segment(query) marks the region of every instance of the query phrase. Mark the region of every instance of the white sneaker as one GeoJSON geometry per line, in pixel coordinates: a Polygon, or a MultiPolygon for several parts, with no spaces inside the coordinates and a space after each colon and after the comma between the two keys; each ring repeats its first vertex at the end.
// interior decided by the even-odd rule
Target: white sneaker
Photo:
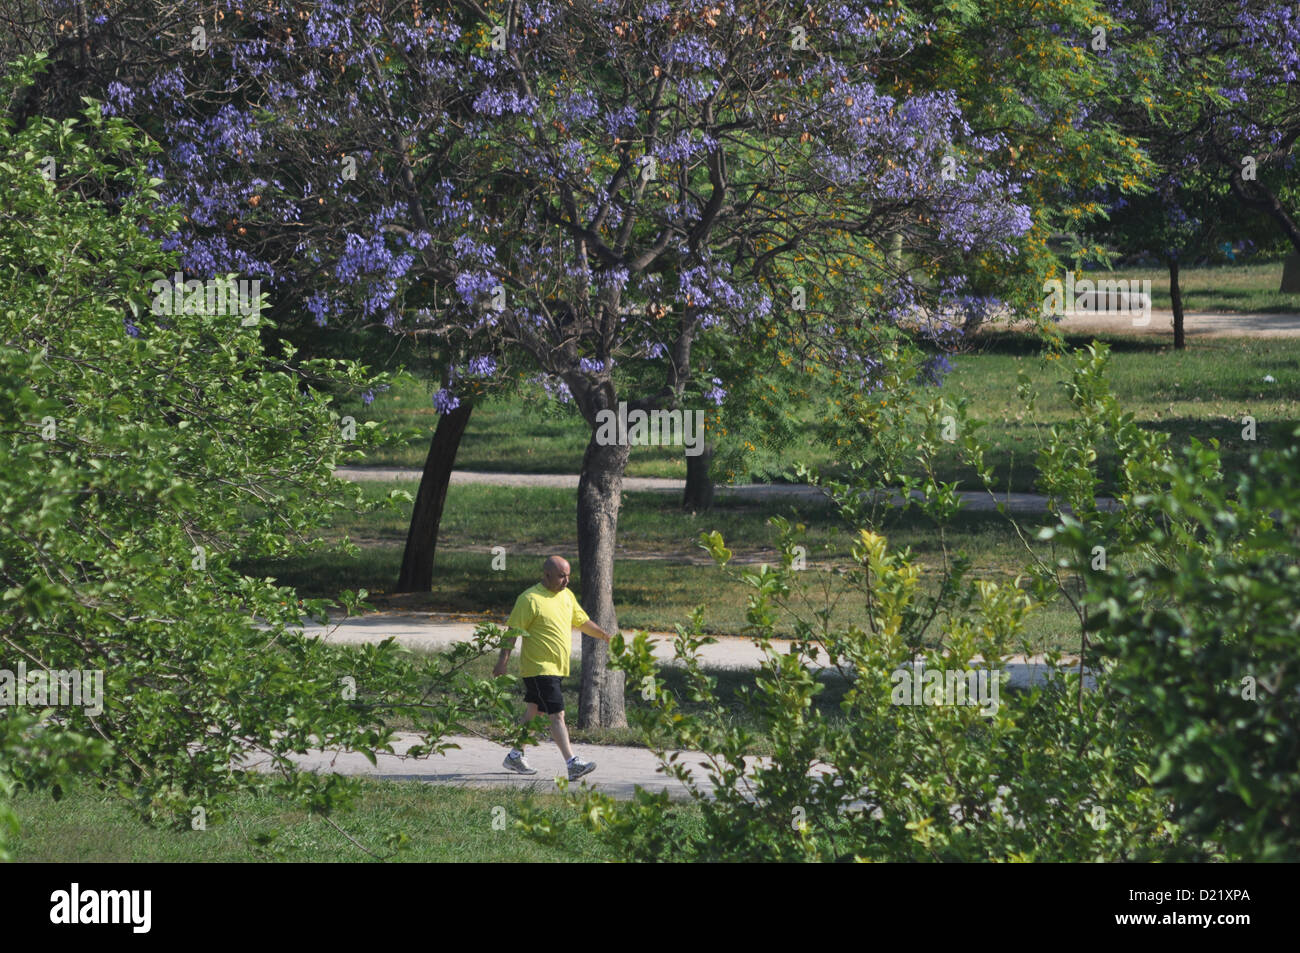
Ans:
{"type": "Polygon", "coordinates": [[[503,762],[503,766],[508,769],[524,775],[536,775],[538,772],[530,766],[522,754],[518,755],[512,752],[508,754],[503,762]]]}
{"type": "Polygon", "coordinates": [[[593,771],[597,765],[593,762],[584,761],[575,757],[575,760],[568,764],[568,780],[572,781],[576,780],[593,771]]]}

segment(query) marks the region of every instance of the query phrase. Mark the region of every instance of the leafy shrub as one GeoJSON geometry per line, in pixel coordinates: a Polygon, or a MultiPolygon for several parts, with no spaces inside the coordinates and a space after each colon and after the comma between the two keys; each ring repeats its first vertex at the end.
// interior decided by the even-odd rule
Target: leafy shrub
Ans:
{"type": "MultiPolygon", "coordinates": [[[[945,552],[937,581],[926,587],[921,564],[865,524],[882,498],[883,480],[834,487],[845,519],[858,533],[851,569],[838,572],[867,599],[861,625],[834,627],[817,570],[793,568],[802,528],[776,521],[783,565],[739,574],[751,590],[747,633],[765,654],[746,702],[777,753],[765,761],[746,756],[753,738],[726,720],[699,659],[704,610],[677,631],[676,658],[687,667],[690,699],[706,703],[704,713],[689,713],[659,684],[645,634],[615,641],[616,663],[654,704],[632,715],[667,741],[657,751],[667,772],[681,780],[699,807],[699,823],[679,823],[665,794],[643,792],[624,804],[589,790],[572,797],[579,810],[569,822],[586,824],[632,860],[952,860],[1039,861],[1278,858],[1295,856],[1297,658],[1295,521],[1300,515],[1293,450],[1277,455],[1226,491],[1214,449],[1196,447],[1186,459],[1174,458],[1163,435],[1146,432],[1117,406],[1106,383],[1106,348],[1079,351],[1067,387],[1079,416],[1054,431],[1040,462],[1053,558],[1033,557],[1026,578],[998,583],[968,578],[969,560],[945,552]],[[1015,648],[1026,652],[1025,621],[1053,593],[1070,599],[1081,614],[1081,651],[1097,690],[1086,690],[1079,663],[1026,690],[1002,690],[996,708],[954,704],[897,704],[898,671],[994,669],[1015,648]],[[842,719],[827,720],[811,702],[823,686],[811,666],[820,660],[849,682],[842,719]],[[1102,444],[1115,450],[1118,507],[1096,498],[1102,444]],[[786,655],[770,642],[776,623],[788,616],[799,634],[786,655]],[[1248,675],[1259,692],[1252,702],[1240,696],[1248,675]]],[[[916,506],[942,523],[960,506],[953,487],[936,483],[930,467],[941,419],[959,417],[965,452],[986,475],[977,424],[938,399],[903,410],[875,448],[885,480],[900,425],[931,476],[910,485],[916,506]]],[[[565,825],[522,818],[523,827],[539,838],[561,837],[565,825]]],[[[701,541],[721,565],[731,556],[716,532],[701,541]]]]}
{"type": "MultiPolygon", "coordinates": [[[[324,398],[297,385],[304,374],[359,392],[385,383],[352,361],[272,361],[263,355],[258,327],[238,314],[152,314],[152,282],[172,276],[175,261],[154,236],[172,233],[179,213],[158,207],[157,185],[142,164],[154,147],[90,102],[80,118],[60,123],[37,117],[20,129],[0,116],[0,341],[0,597],[0,669],[79,672],[102,678],[102,712],[97,705],[0,706],[0,837],[17,822],[4,800],[19,786],[53,791],[73,772],[93,771],[107,788],[133,800],[145,816],[186,828],[218,819],[222,800],[234,789],[275,790],[321,812],[346,802],[355,786],[349,778],[295,772],[287,755],[323,745],[389,751],[388,717],[397,711],[414,718],[430,747],[467,712],[508,710],[501,688],[465,677],[465,661],[485,648],[488,633],[427,668],[389,642],[352,652],[295,634],[289,628],[327,613],[323,599],[301,604],[293,590],[240,575],[231,566],[250,557],[287,555],[314,544],[312,529],[337,508],[365,509],[359,488],[333,477],[335,464],[380,441],[374,423],[358,424],[354,438],[324,398]],[[238,769],[247,753],[266,760],[266,774],[238,769]]],[[[41,56],[14,64],[0,90],[5,102],[41,67],[41,56]]],[[[342,594],[350,610],[366,594],[342,594]]]]}

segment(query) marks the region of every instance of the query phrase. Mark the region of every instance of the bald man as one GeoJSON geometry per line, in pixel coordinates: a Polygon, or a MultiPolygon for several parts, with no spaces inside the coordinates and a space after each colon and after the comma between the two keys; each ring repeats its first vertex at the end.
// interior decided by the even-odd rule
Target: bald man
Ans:
{"type": "MultiPolygon", "coordinates": [[[[569,781],[575,780],[595,770],[595,763],[581,760],[574,754],[567,731],[561,682],[570,672],[571,631],[576,628],[588,635],[609,641],[611,636],[590,619],[567,586],[570,578],[570,563],[557,556],[550,556],[542,564],[542,581],[520,595],[506,624],[511,634],[503,646],[492,674],[496,678],[506,673],[508,660],[516,640],[515,632],[525,637],[521,653],[521,667],[527,707],[522,723],[528,724],[542,712],[549,716],[551,736],[565,758],[569,781]]],[[[503,763],[506,768],[521,774],[536,774],[519,749],[514,748],[503,763]]]]}

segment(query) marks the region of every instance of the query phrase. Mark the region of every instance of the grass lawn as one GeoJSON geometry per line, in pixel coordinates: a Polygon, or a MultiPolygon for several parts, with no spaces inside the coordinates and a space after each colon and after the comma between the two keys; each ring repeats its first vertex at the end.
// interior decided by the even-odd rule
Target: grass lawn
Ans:
{"type": "MultiPolygon", "coordinates": [[[[206,831],[175,831],[153,827],[141,821],[126,804],[84,785],[68,791],[58,803],[47,795],[17,794],[13,802],[22,827],[14,843],[15,858],[25,862],[239,862],[272,860],[290,862],[354,862],[374,859],[321,819],[280,799],[238,796],[227,805],[225,823],[210,824],[206,831]],[[254,842],[256,835],[273,835],[273,840],[265,847],[254,842]]],[[[410,845],[391,859],[415,862],[500,862],[613,861],[618,857],[583,830],[561,848],[540,845],[513,828],[513,820],[522,804],[548,809],[557,819],[567,814],[560,796],[529,794],[508,789],[480,789],[367,779],[356,808],[333,815],[332,821],[374,854],[389,855],[385,840],[389,834],[406,833],[410,845]],[[505,830],[493,829],[493,808],[505,808],[505,830]]]]}
{"type": "MultiPolygon", "coordinates": [[[[1185,310],[1219,312],[1300,313],[1300,294],[1283,294],[1279,292],[1284,263],[1280,260],[1269,264],[1247,264],[1185,269],[1180,269],[1179,282],[1185,310]]],[[[1167,310],[1172,309],[1167,265],[1154,265],[1148,268],[1119,269],[1111,272],[1089,271],[1082,275],[1090,279],[1151,280],[1152,308],[1167,310]]]]}
{"type": "MultiPolygon", "coordinates": [[[[1198,341],[1180,353],[1157,339],[1102,337],[1112,345],[1112,385],[1121,405],[1145,426],[1170,432],[1179,446],[1192,439],[1219,439],[1230,467],[1243,466],[1254,449],[1280,443],[1300,421],[1300,339],[1218,339],[1198,341]],[[1257,420],[1257,440],[1252,444],[1241,439],[1241,418],[1247,414],[1257,420]]],[[[954,369],[942,387],[954,401],[964,396],[971,401],[971,416],[982,421],[999,490],[1034,492],[1034,459],[1051,425],[1072,415],[1060,383],[1068,373],[1063,360],[1044,360],[1039,343],[1026,335],[1008,332],[980,335],[972,351],[952,357],[954,369]],[[1036,422],[1031,422],[1017,393],[1017,373],[1024,369],[1040,394],[1036,422]]],[[[457,456],[457,469],[503,472],[578,474],[588,435],[586,425],[571,408],[543,408],[534,402],[502,399],[476,408],[457,456]]],[[[381,396],[368,408],[346,404],[340,412],[422,430],[418,439],[374,455],[366,464],[422,467],[437,417],[422,384],[410,382],[381,396]]],[[[679,447],[633,447],[627,475],[685,478],[685,460],[679,447]]],[[[843,473],[831,452],[810,437],[782,456],[786,465],[800,461],[821,467],[829,476],[843,473]]],[[[973,471],[961,464],[955,449],[940,462],[940,479],[961,481],[963,488],[976,489],[973,471]]],[[[735,483],[759,479],[764,465],[755,460],[756,471],[736,474],[735,483]]],[[[1092,337],[1072,336],[1066,340],[1075,347],[1091,343],[1092,337]]]]}
{"type": "MultiPolygon", "coordinates": [[[[1227,469],[1244,467],[1254,450],[1289,444],[1289,435],[1300,423],[1300,339],[1216,339],[1198,342],[1181,352],[1148,339],[1121,336],[1104,338],[1111,346],[1110,384],[1121,407],[1146,428],[1170,433],[1175,447],[1188,445],[1191,439],[1219,441],[1227,469]],[[1255,442],[1242,440],[1242,418],[1250,414],[1257,422],[1255,442]]],[[[983,335],[980,351],[952,358],[954,369],[945,383],[955,397],[965,396],[971,400],[971,416],[987,422],[980,434],[992,448],[988,458],[995,470],[997,488],[1032,493],[1037,473],[1033,462],[1052,425],[1075,417],[1061,383],[1069,378],[1066,360],[1044,361],[1035,342],[1017,333],[983,335]],[[1017,393],[1017,375],[1023,368],[1040,394],[1032,421],[1017,393]]],[[[961,464],[954,449],[941,464],[941,480],[961,480],[963,488],[975,488],[975,473],[961,464]]],[[[1092,338],[1071,336],[1066,341],[1075,348],[1087,345],[1092,338]]],[[[1100,455],[1099,466],[1114,465],[1108,453],[1100,455]]]]}
{"type": "MultiPolygon", "coordinates": [[[[827,585],[839,600],[831,620],[841,624],[861,618],[864,598],[826,570],[849,565],[851,543],[828,506],[722,501],[711,512],[694,516],[681,510],[672,494],[628,493],[619,521],[620,548],[614,566],[614,597],[622,630],[673,631],[699,605],[706,605],[706,630],[719,635],[741,635],[750,588],[716,565],[694,544],[700,532],[719,530],[738,560],[778,561],[768,518],[779,513],[809,526],[806,582],[811,586],[827,585]]],[[[581,563],[576,554],[576,503],[573,490],[456,485],[449,488],[436,562],[435,585],[425,608],[504,620],[518,594],[537,580],[542,555],[552,552],[565,553],[575,570],[571,588],[580,589],[581,563]],[[507,549],[506,570],[491,569],[493,546],[507,549]]],[[[321,534],[327,537],[345,532],[363,548],[356,558],[333,552],[243,564],[241,570],[255,576],[275,576],[281,585],[294,585],[304,597],[334,597],[341,589],[367,588],[378,606],[397,578],[406,534],[406,513],[365,513],[337,521],[321,534]]],[[[944,533],[916,513],[889,513],[880,525],[895,548],[908,547],[927,568],[927,579],[938,580],[945,542],[950,552],[966,551],[981,577],[1007,579],[1018,574],[1030,556],[1005,518],[995,513],[962,513],[944,533]]],[[[1052,604],[1030,617],[1029,634],[1034,649],[1078,647],[1078,621],[1065,604],[1052,604]]],[[[362,484],[367,497],[382,498],[394,484],[362,484]]],[[[1026,537],[1033,540],[1036,518],[1022,518],[1026,537]]],[[[794,634],[788,621],[778,628],[778,635],[794,634]]],[[[1051,552],[1035,540],[1035,551],[1046,558],[1051,552]]],[[[414,494],[415,484],[396,484],[414,494]]]]}

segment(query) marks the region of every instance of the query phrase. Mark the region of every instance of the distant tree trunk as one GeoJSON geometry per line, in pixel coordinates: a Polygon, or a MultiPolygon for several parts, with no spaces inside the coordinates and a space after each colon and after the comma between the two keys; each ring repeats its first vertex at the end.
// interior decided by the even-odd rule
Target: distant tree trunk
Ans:
{"type": "Polygon", "coordinates": [[[431,591],[437,538],[448,486],[458,449],[473,409],[472,401],[465,400],[456,408],[440,417],[431,442],[414,506],[396,592],[426,592],[431,591]]]}
{"type": "Polygon", "coordinates": [[[711,508],[714,491],[714,485],[709,472],[714,449],[713,442],[708,442],[703,445],[701,453],[695,456],[687,455],[686,460],[687,469],[683,508],[693,512],[707,511],[711,508]]]}
{"type": "Polygon", "coordinates": [[[1176,255],[1169,255],[1168,260],[1170,279],[1170,289],[1173,313],[1174,343],[1175,349],[1185,349],[1184,326],[1184,315],[1179,278],[1179,264],[1176,255]]]}
{"type": "MultiPolygon", "coordinates": [[[[577,530],[581,580],[581,606],[594,621],[612,635],[618,630],[613,597],[613,574],[614,552],[623,478],[630,452],[629,446],[598,445],[594,429],[584,456],[578,492],[577,530]]],[[[607,669],[608,647],[603,641],[584,635],[582,639],[582,674],[578,722],[580,728],[626,728],[623,672],[607,669]]]]}
{"type": "Polygon", "coordinates": [[[1300,293],[1300,252],[1288,254],[1285,260],[1282,279],[1279,292],[1285,294],[1300,293]]]}
{"type": "Polygon", "coordinates": [[[1248,190],[1241,180],[1239,175],[1234,173],[1228,179],[1235,195],[1249,206],[1266,212],[1279,225],[1297,253],[1300,253],[1300,225],[1290,214],[1286,207],[1276,195],[1261,183],[1253,182],[1253,192],[1248,190]]]}

